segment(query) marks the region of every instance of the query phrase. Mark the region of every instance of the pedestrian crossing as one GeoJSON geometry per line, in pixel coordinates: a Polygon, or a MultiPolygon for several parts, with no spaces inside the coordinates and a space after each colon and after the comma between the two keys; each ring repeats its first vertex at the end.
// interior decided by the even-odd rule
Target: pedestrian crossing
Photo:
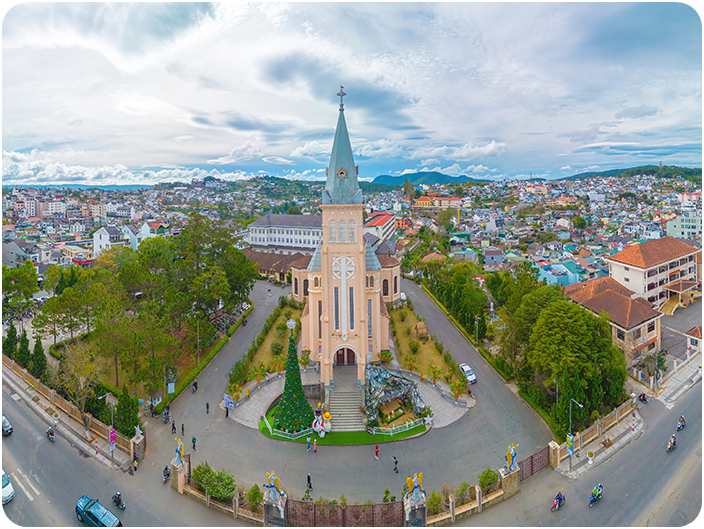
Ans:
{"type": "Polygon", "coordinates": [[[24,493],[30,501],[34,501],[35,496],[40,496],[41,494],[40,490],[37,489],[30,478],[18,467],[16,470],[10,473],[10,477],[12,478],[11,483],[18,486],[24,493]],[[34,495],[29,491],[27,487],[33,491],[34,495]]]}

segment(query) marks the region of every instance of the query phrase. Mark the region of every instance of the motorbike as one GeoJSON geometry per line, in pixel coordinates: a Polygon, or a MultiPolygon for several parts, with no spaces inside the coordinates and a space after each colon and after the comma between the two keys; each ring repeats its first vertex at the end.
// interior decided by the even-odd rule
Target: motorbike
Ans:
{"type": "Polygon", "coordinates": [[[566,496],[564,494],[562,497],[561,503],[560,501],[559,505],[556,499],[554,499],[553,504],[551,508],[551,512],[554,512],[558,510],[561,506],[565,504],[566,500],[566,496]]]}
{"type": "Polygon", "coordinates": [[[170,412],[168,411],[164,411],[163,418],[165,424],[170,422],[170,412]]]}
{"type": "Polygon", "coordinates": [[[648,403],[647,397],[646,397],[645,393],[641,393],[638,398],[640,401],[646,404],[648,403]]]}
{"type": "Polygon", "coordinates": [[[113,496],[112,500],[114,505],[118,508],[125,511],[126,505],[124,501],[121,496],[118,496],[117,494],[113,496]]]}
{"type": "Polygon", "coordinates": [[[597,503],[601,498],[602,494],[600,493],[596,495],[594,495],[593,490],[591,494],[590,493],[590,498],[589,507],[591,508],[593,504],[597,503]]]}
{"type": "Polygon", "coordinates": [[[165,483],[170,479],[170,470],[166,469],[165,469],[162,476],[162,482],[165,483]]]}
{"type": "Polygon", "coordinates": [[[676,442],[668,442],[666,453],[670,453],[672,451],[676,448],[676,442]]]}
{"type": "Polygon", "coordinates": [[[678,431],[682,430],[685,426],[686,423],[678,421],[677,426],[677,431],[678,431]]]}
{"type": "Polygon", "coordinates": [[[50,429],[46,431],[47,436],[52,443],[55,442],[55,436],[54,432],[50,429]]]}

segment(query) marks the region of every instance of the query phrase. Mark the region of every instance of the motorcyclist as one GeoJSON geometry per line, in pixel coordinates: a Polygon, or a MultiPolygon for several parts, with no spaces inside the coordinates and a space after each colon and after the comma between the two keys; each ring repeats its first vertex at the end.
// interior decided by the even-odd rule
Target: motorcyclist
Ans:
{"type": "Polygon", "coordinates": [[[53,438],[54,436],[54,432],[52,426],[51,428],[50,426],[46,432],[49,438],[53,438]]]}
{"type": "Polygon", "coordinates": [[[122,503],[121,494],[118,490],[113,497],[114,498],[112,498],[115,505],[118,506],[122,503]]]}
{"type": "Polygon", "coordinates": [[[673,433],[668,443],[670,448],[674,448],[676,445],[676,435],[673,433]]]}
{"type": "Polygon", "coordinates": [[[685,426],[685,419],[683,415],[682,414],[678,420],[678,427],[681,423],[681,426],[685,426]]]}
{"type": "Polygon", "coordinates": [[[563,496],[561,492],[560,490],[556,495],[555,500],[557,503],[558,507],[561,506],[563,500],[563,496]]]}
{"type": "Polygon", "coordinates": [[[593,490],[592,492],[592,496],[596,499],[600,499],[603,491],[603,487],[600,482],[593,490]]]}
{"type": "Polygon", "coordinates": [[[164,477],[170,477],[170,470],[168,466],[168,465],[164,467],[163,474],[164,477]]]}

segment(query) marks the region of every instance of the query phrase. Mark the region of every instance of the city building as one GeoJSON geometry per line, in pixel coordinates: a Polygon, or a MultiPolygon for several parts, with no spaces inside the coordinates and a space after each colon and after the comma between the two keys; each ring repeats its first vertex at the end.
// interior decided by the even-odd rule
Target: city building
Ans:
{"type": "Polygon", "coordinates": [[[267,214],[257,219],[248,226],[246,240],[253,251],[291,255],[298,253],[311,256],[323,238],[322,215],[305,215],[267,214]]]}
{"type": "Polygon", "coordinates": [[[104,251],[109,249],[114,246],[123,246],[126,242],[125,236],[120,228],[111,225],[102,227],[93,234],[93,256],[96,260],[104,251]]]}
{"type": "Polygon", "coordinates": [[[667,221],[667,236],[676,238],[697,239],[702,239],[702,213],[700,209],[685,211],[672,220],[667,221]]]}
{"type": "Polygon", "coordinates": [[[380,214],[370,218],[369,218],[364,225],[363,232],[365,234],[369,233],[375,235],[379,240],[379,244],[393,238],[395,234],[396,228],[395,218],[394,215],[388,214],[380,214]]]}

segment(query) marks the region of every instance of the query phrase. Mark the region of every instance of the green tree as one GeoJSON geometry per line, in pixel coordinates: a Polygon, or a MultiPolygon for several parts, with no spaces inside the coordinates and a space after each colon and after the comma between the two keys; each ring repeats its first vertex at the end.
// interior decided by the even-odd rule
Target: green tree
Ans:
{"type": "Polygon", "coordinates": [[[118,400],[114,417],[116,430],[126,437],[130,438],[135,435],[135,426],[139,426],[143,430],[143,426],[139,414],[139,406],[136,398],[130,394],[126,384],[122,388],[121,392],[118,396],[118,400]]]}
{"type": "Polygon", "coordinates": [[[574,227],[574,228],[582,230],[582,229],[586,228],[587,223],[585,219],[578,215],[574,217],[573,216],[572,223],[574,227]]]}
{"type": "Polygon", "coordinates": [[[55,264],[51,264],[48,268],[44,274],[44,280],[42,284],[42,288],[47,292],[51,293],[55,293],[55,289],[57,285],[62,274],[62,268],[55,264]]]}
{"type": "Polygon", "coordinates": [[[2,351],[11,359],[14,359],[17,349],[17,331],[14,324],[14,320],[11,320],[7,335],[7,336],[3,341],[2,351]]]}
{"type": "Polygon", "coordinates": [[[274,418],[275,424],[279,429],[290,432],[299,431],[308,427],[312,423],[314,414],[312,408],[306,399],[303,390],[300,373],[297,361],[297,351],[292,332],[290,337],[286,370],[286,377],[284,390],[279,404],[274,413],[274,418]]]}
{"type": "Polygon", "coordinates": [[[479,320],[478,327],[477,331],[479,340],[483,340],[486,336],[487,330],[487,325],[484,313],[482,310],[479,314],[479,320]]]}
{"type": "Polygon", "coordinates": [[[45,375],[47,368],[47,361],[40,337],[36,337],[35,344],[31,357],[31,374],[38,379],[40,379],[45,375]]]}
{"type": "Polygon", "coordinates": [[[95,362],[95,354],[86,343],[68,344],[59,362],[58,377],[59,386],[68,398],[78,409],[85,429],[86,437],[90,437],[88,416],[86,414],[86,402],[95,395],[94,390],[101,373],[95,362]]]}
{"type": "Polygon", "coordinates": [[[294,206],[289,208],[287,214],[292,215],[302,215],[302,213],[299,207],[298,206],[294,206]]]}
{"type": "Polygon", "coordinates": [[[409,180],[405,179],[402,187],[404,194],[412,201],[415,197],[416,199],[414,185],[409,180]]]}
{"type": "Polygon", "coordinates": [[[28,368],[30,364],[30,358],[31,360],[29,345],[29,340],[27,336],[26,331],[23,331],[15,357],[16,362],[23,368],[28,368]]]}
{"type": "Polygon", "coordinates": [[[40,312],[36,315],[32,322],[35,333],[42,337],[48,335],[53,337],[55,348],[57,341],[57,336],[63,332],[64,328],[64,324],[63,320],[64,310],[61,299],[55,296],[48,299],[41,308],[40,312]]]}

